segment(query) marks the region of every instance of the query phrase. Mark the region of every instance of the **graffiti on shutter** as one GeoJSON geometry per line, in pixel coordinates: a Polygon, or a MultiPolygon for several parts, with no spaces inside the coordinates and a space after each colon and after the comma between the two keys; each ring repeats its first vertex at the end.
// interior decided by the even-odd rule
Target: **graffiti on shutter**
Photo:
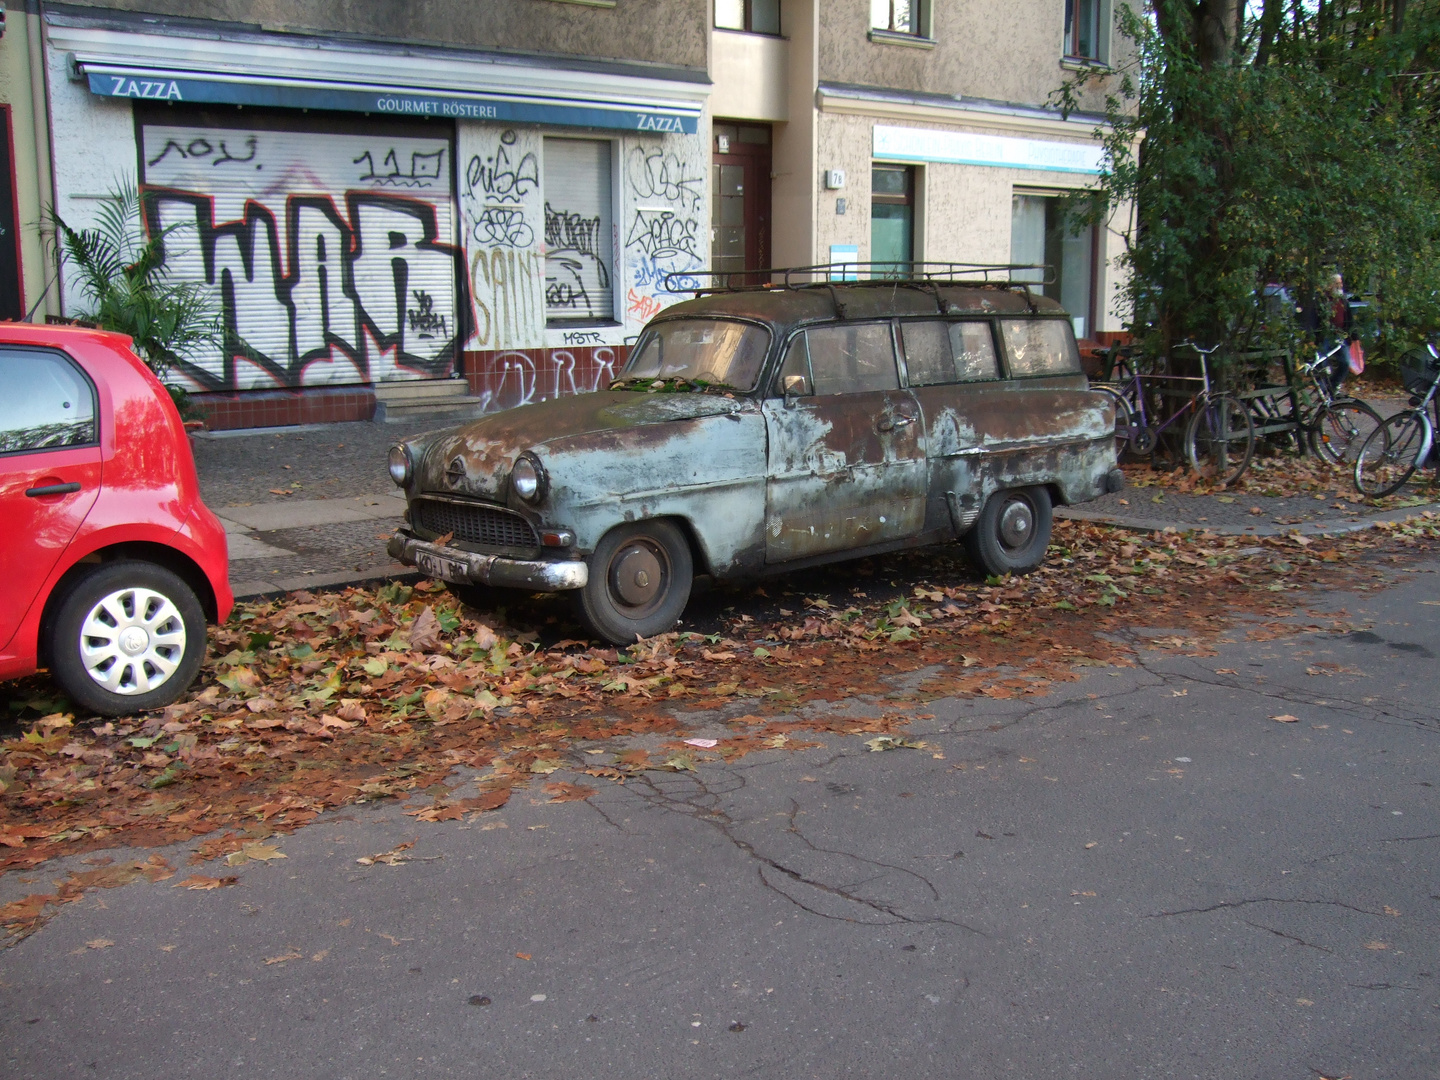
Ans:
{"type": "Polygon", "coordinates": [[[173,280],[202,282],[212,289],[223,314],[224,343],[187,358],[178,371],[198,389],[228,390],[442,377],[450,374],[463,328],[456,320],[466,312],[463,259],[452,241],[455,221],[450,139],[145,125],[143,132],[145,216],[150,233],[180,226],[166,237],[166,262],[173,280]]]}

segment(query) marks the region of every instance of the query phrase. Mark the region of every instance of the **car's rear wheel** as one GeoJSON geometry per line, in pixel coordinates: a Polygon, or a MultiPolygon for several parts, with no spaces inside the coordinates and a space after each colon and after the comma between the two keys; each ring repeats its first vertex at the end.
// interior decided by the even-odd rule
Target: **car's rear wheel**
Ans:
{"type": "Polygon", "coordinates": [[[589,562],[589,579],[586,586],[577,592],[580,618],[594,634],[614,644],[624,645],[671,630],[687,604],[693,579],[693,562],[687,539],[676,525],[665,520],[632,522],[616,527],[602,538],[589,562]]]}
{"type": "Polygon", "coordinates": [[[964,542],[972,562],[989,575],[1029,573],[1043,562],[1052,532],[1052,507],[1048,490],[1042,486],[997,491],[990,496],[971,530],[965,534],[964,542]]]}
{"type": "Polygon", "coordinates": [[[119,716],[161,707],[176,700],[193,682],[205,655],[206,628],[203,610],[192,588],[174,572],[155,564],[131,559],[100,565],[70,586],[57,611],[48,643],[52,673],[66,694],[79,705],[103,716],[119,716]]]}

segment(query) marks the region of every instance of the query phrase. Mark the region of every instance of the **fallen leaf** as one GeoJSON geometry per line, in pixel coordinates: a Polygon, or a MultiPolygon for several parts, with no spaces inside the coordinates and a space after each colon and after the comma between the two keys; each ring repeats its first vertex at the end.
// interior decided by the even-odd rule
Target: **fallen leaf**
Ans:
{"type": "Polygon", "coordinates": [[[1236,669],[1224,668],[1219,669],[1215,669],[1215,674],[1237,675],[1239,674],[1236,669]]]}
{"type": "Polygon", "coordinates": [[[1298,717],[1289,714],[1271,715],[1270,719],[1284,723],[1292,723],[1297,722],[1298,717]]]}
{"type": "Polygon", "coordinates": [[[1388,905],[1384,905],[1383,910],[1386,915],[1394,917],[1397,917],[1401,915],[1400,911],[1388,905]]]}
{"type": "Polygon", "coordinates": [[[718,740],[714,739],[700,738],[691,738],[682,740],[686,744],[700,748],[709,749],[718,745],[718,740]]]}
{"type": "Polygon", "coordinates": [[[116,943],[112,940],[103,938],[98,938],[85,942],[86,947],[90,949],[102,949],[112,947],[116,943]]]}
{"type": "Polygon", "coordinates": [[[268,861],[287,858],[276,846],[259,843],[253,843],[245,845],[239,850],[228,855],[225,860],[228,865],[235,866],[243,865],[250,861],[268,861]]]}
{"type": "Polygon", "coordinates": [[[1366,943],[1364,947],[1369,950],[1387,950],[1391,947],[1389,944],[1382,941],[1375,940],[1366,943]]]}
{"type": "Polygon", "coordinates": [[[266,966],[280,964],[293,960],[301,958],[304,953],[292,946],[283,954],[263,959],[266,966]]]}
{"type": "Polygon", "coordinates": [[[526,953],[517,952],[513,955],[517,958],[528,961],[532,959],[532,954],[526,953]]]}
{"type": "Polygon", "coordinates": [[[185,888],[191,890],[212,890],[233,885],[239,881],[237,876],[212,877],[196,874],[174,884],[172,888],[185,888]]]}
{"type": "Polygon", "coordinates": [[[432,651],[440,640],[440,625],[432,607],[427,605],[413,622],[409,635],[409,643],[412,649],[422,652],[432,651]]]}
{"type": "Polygon", "coordinates": [[[556,803],[585,800],[597,793],[597,789],[584,785],[562,782],[551,782],[544,785],[544,791],[551,796],[550,801],[556,803]]]}
{"type": "Polygon", "coordinates": [[[882,752],[901,748],[924,749],[929,747],[922,741],[914,741],[900,737],[883,735],[865,741],[871,752],[882,752]]]}

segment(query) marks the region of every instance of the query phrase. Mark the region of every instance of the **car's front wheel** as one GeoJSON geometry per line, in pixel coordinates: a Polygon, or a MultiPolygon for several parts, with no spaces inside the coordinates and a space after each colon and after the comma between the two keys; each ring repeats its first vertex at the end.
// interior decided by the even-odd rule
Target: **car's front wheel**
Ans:
{"type": "Polygon", "coordinates": [[[100,565],[72,584],[57,611],[48,643],[52,674],[66,694],[79,705],[103,716],[118,716],[161,707],[177,699],[193,681],[205,656],[206,622],[198,599],[188,583],[166,568],[144,561],[123,560],[100,565]]]}
{"type": "Polygon", "coordinates": [[[973,527],[964,537],[968,554],[976,566],[990,575],[1029,573],[1043,562],[1052,532],[1051,498],[1045,487],[1029,487],[997,491],[990,496],[973,527]]]}
{"type": "Polygon", "coordinates": [[[589,583],[577,593],[580,618],[594,634],[614,644],[625,645],[672,629],[688,602],[693,579],[693,560],[685,536],[674,523],[656,520],[629,523],[615,527],[602,538],[589,562],[589,583]]]}

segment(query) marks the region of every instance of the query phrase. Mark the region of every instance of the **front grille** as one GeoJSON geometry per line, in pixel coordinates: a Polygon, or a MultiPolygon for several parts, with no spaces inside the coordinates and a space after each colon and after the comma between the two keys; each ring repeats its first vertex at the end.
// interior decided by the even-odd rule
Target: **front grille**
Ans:
{"type": "Polygon", "coordinates": [[[488,553],[520,554],[528,557],[537,554],[540,545],[534,530],[526,520],[508,509],[482,504],[465,504],[421,498],[411,504],[411,519],[416,530],[435,538],[453,532],[453,540],[488,553]]]}

